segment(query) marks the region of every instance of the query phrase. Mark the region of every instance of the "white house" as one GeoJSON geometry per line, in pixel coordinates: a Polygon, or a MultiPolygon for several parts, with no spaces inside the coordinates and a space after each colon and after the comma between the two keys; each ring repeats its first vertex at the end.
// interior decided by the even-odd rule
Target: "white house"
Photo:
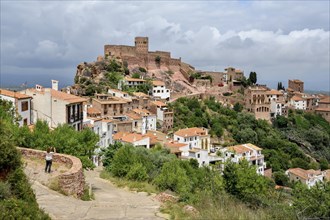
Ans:
{"type": "Polygon", "coordinates": [[[171,140],[167,142],[163,145],[167,148],[170,149],[171,153],[173,153],[180,157],[182,156],[184,157],[188,157],[189,155],[189,147],[188,143],[180,143],[176,141],[171,140]]]}
{"type": "Polygon", "coordinates": [[[220,150],[222,153],[223,157],[225,161],[229,160],[234,163],[239,163],[242,159],[246,159],[250,164],[256,166],[257,173],[261,175],[264,175],[264,171],[266,167],[266,163],[264,161],[264,156],[261,152],[262,148],[260,148],[252,144],[248,143],[249,144],[244,144],[227,147],[220,150]]]}
{"type": "Polygon", "coordinates": [[[116,89],[109,88],[108,90],[108,94],[110,94],[115,97],[126,99],[127,99],[131,100],[131,96],[127,93],[116,89]]]}
{"type": "Polygon", "coordinates": [[[188,158],[196,159],[198,162],[199,163],[199,167],[204,166],[208,166],[210,161],[209,162],[209,158],[208,151],[203,149],[197,148],[193,148],[189,150],[189,153],[188,158]]]}
{"type": "Polygon", "coordinates": [[[144,134],[145,134],[147,130],[156,130],[156,126],[157,120],[156,115],[145,109],[133,109],[132,111],[136,114],[142,116],[142,122],[141,133],[144,134]]]}
{"type": "Polygon", "coordinates": [[[207,150],[207,152],[210,152],[210,137],[208,134],[208,130],[205,128],[200,128],[194,127],[192,128],[180,129],[174,133],[174,140],[180,143],[187,143],[189,147],[189,149],[197,148],[207,150]]]}
{"type": "Polygon", "coordinates": [[[132,144],[134,146],[140,146],[144,147],[148,149],[150,148],[150,137],[135,133],[121,132],[119,132],[113,135],[114,142],[115,141],[119,141],[119,142],[132,144]]]}
{"type": "Polygon", "coordinates": [[[284,95],[281,91],[275,90],[270,90],[266,92],[268,100],[270,104],[270,109],[272,118],[273,117],[275,117],[279,115],[282,115],[282,107],[283,109],[285,105],[284,100],[284,95]]]}
{"type": "Polygon", "coordinates": [[[31,118],[31,101],[32,97],[28,95],[23,94],[16,92],[11,91],[2,89],[0,89],[0,99],[6,100],[12,102],[13,105],[16,111],[21,118],[22,119],[18,121],[20,127],[21,126],[26,125],[30,125],[32,121],[31,118]]]}
{"type": "Polygon", "coordinates": [[[164,99],[169,100],[170,96],[170,90],[166,88],[165,83],[161,81],[152,81],[152,84],[151,95],[155,97],[159,97],[160,99],[164,99]]]}
{"type": "Polygon", "coordinates": [[[106,148],[107,147],[111,144],[113,144],[112,133],[113,135],[113,124],[111,120],[104,119],[98,118],[89,118],[85,121],[84,122],[84,126],[88,127],[95,133],[99,136],[99,141],[96,145],[100,147],[95,150],[95,154],[93,157],[93,162],[97,167],[100,159],[98,155],[101,151],[102,148],[106,148]]]}
{"type": "Polygon", "coordinates": [[[303,98],[297,95],[295,95],[291,98],[290,103],[295,109],[304,110],[306,110],[307,104],[307,103],[306,99],[303,98]]]}
{"type": "Polygon", "coordinates": [[[124,79],[119,81],[118,88],[118,89],[122,89],[123,84],[124,86],[128,86],[130,88],[145,84],[146,81],[142,79],[138,78],[125,77],[124,79]]]}
{"type": "Polygon", "coordinates": [[[52,83],[53,88],[43,88],[42,86],[38,85],[34,88],[24,90],[19,93],[28,95],[32,97],[32,119],[34,123],[39,119],[47,122],[50,127],[54,128],[61,124],[67,123],[68,124],[77,130],[81,130],[83,125],[84,111],[87,111],[85,104],[87,100],[78,96],[73,95],[69,94],[56,90],[58,88],[57,81],[53,80],[52,83]]]}
{"type": "Polygon", "coordinates": [[[323,182],[325,177],[326,173],[321,171],[322,170],[315,170],[311,169],[309,170],[305,170],[301,168],[293,168],[289,169],[285,172],[288,176],[290,180],[295,182],[299,181],[304,184],[308,186],[308,188],[312,187],[312,186],[316,185],[317,182],[323,182]]]}

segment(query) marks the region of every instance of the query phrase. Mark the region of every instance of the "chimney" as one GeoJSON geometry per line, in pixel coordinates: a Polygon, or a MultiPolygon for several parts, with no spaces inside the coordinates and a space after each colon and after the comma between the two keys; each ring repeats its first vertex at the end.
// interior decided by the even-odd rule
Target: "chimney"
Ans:
{"type": "Polygon", "coordinates": [[[51,80],[52,82],[52,89],[58,91],[58,81],[56,80],[51,80]]]}
{"type": "Polygon", "coordinates": [[[40,91],[44,88],[40,85],[36,84],[35,89],[38,91],[40,91]]]}

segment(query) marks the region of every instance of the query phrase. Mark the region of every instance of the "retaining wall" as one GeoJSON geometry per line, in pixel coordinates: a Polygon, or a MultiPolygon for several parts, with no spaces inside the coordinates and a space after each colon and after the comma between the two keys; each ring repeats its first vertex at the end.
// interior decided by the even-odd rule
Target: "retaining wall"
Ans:
{"type": "MultiPolygon", "coordinates": [[[[85,182],[81,160],[76,157],[68,155],[55,153],[53,156],[53,162],[61,163],[70,166],[70,169],[67,171],[58,175],[59,186],[61,190],[65,193],[69,195],[73,195],[79,197],[83,194],[85,182]]],[[[46,152],[38,150],[26,148],[18,148],[21,152],[23,157],[30,158],[36,158],[44,160],[46,152]]]]}

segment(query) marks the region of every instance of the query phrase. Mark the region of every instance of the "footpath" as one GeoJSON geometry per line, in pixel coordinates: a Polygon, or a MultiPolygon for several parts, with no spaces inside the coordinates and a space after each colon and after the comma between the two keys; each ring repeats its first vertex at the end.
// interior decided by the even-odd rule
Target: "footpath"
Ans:
{"type": "Polygon", "coordinates": [[[78,219],[157,219],[164,219],[155,215],[159,214],[160,203],[145,193],[135,193],[116,187],[110,182],[99,177],[100,172],[100,168],[93,171],[85,171],[85,176],[87,184],[92,184],[92,189],[94,194],[95,200],[91,201],[84,201],[63,195],[50,189],[44,185],[50,178],[56,176],[56,172],[63,172],[65,168],[58,167],[50,174],[45,173],[44,170],[43,164],[36,165],[33,161],[28,161],[26,161],[25,171],[30,180],[39,205],[45,212],[49,214],[52,219],[61,219],[65,220],[78,219]]]}

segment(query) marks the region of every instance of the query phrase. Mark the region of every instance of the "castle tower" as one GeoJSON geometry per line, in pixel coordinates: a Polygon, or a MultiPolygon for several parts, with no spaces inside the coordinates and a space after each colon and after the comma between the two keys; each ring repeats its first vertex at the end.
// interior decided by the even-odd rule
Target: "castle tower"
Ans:
{"type": "Polygon", "coordinates": [[[148,54],[148,37],[135,37],[135,45],[136,53],[146,55],[148,54]]]}

